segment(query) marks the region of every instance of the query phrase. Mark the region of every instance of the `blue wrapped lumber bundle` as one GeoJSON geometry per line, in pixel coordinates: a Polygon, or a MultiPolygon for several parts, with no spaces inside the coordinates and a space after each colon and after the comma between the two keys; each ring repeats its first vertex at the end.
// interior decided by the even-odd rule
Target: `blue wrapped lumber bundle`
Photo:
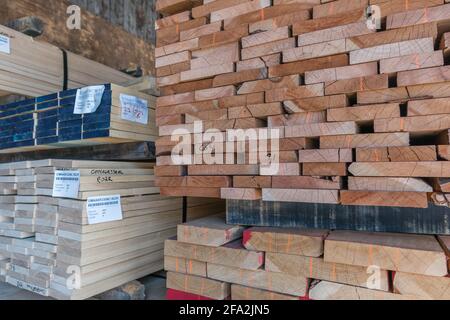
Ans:
{"type": "Polygon", "coordinates": [[[101,86],[89,87],[68,90],[44,96],[12,103],[0,106],[0,153],[5,153],[75,146],[143,141],[154,141],[157,135],[154,112],[155,98],[126,88],[111,84],[101,86]],[[96,102],[89,93],[92,88],[102,88],[96,102]]]}

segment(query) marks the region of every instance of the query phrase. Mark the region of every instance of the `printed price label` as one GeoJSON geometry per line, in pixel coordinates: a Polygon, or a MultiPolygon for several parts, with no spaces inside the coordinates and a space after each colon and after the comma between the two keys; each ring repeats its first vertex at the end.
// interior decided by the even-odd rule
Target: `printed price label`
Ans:
{"type": "Polygon", "coordinates": [[[121,199],[120,195],[110,195],[112,196],[91,197],[87,199],[87,206],[88,224],[96,224],[114,221],[122,220],[123,218],[122,214],[121,199]]]}
{"type": "Polygon", "coordinates": [[[144,124],[148,124],[149,113],[148,110],[148,101],[144,100],[137,97],[123,94],[120,95],[121,111],[121,115],[122,119],[133,122],[144,124]]]}
{"type": "Polygon", "coordinates": [[[80,185],[80,171],[64,171],[58,170],[55,171],[53,188],[53,197],[68,198],[78,198],[78,194],[80,185]]]}
{"type": "Polygon", "coordinates": [[[4,35],[0,35],[0,52],[4,53],[9,54],[11,53],[10,44],[10,39],[9,37],[4,35]]]}
{"type": "Polygon", "coordinates": [[[101,103],[102,98],[105,90],[105,85],[99,86],[91,86],[79,89],[77,91],[74,110],[74,114],[85,114],[94,113],[97,109],[101,103]]]}

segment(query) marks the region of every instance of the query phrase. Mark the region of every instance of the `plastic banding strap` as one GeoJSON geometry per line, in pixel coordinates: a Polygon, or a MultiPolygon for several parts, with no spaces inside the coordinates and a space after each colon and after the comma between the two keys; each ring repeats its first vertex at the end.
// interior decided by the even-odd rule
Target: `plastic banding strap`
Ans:
{"type": "Polygon", "coordinates": [[[60,48],[61,52],[62,50],[63,60],[63,91],[67,90],[68,88],[68,62],[67,53],[65,49],[60,48]]]}

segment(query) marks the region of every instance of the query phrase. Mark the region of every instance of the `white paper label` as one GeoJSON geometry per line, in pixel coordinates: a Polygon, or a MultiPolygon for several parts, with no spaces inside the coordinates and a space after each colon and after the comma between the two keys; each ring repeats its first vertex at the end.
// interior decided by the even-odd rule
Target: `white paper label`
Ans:
{"type": "Polygon", "coordinates": [[[10,39],[9,37],[4,35],[0,35],[0,52],[4,53],[9,54],[11,53],[10,46],[10,39]]]}
{"type": "Polygon", "coordinates": [[[88,224],[96,224],[114,221],[122,220],[123,218],[122,214],[121,199],[120,195],[111,195],[109,196],[91,197],[87,199],[87,206],[88,224]]]}
{"type": "Polygon", "coordinates": [[[122,119],[133,122],[144,124],[148,124],[149,113],[148,112],[148,101],[144,100],[137,97],[123,94],[120,95],[121,111],[121,115],[122,119]]]}
{"type": "Polygon", "coordinates": [[[78,198],[78,194],[80,185],[80,171],[66,171],[56,170],[54,176],[53,193],[53,197],[68,198],[78,198]]]}
{"type": "Polygon", "coordinates": [[[105,85],[99,86],[91,86],[79,89],[77,91],[74,110],[74,114],[85,114],[94,113],[97,109],[101,103],[102,98],[105,90],[105,85]]]}

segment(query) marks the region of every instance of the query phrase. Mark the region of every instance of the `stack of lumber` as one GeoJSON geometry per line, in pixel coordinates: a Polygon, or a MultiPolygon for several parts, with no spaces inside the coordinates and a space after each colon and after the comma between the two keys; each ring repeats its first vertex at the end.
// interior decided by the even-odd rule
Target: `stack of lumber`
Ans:
{"type": "Polygon", "coordinates": [[[0,226],[0,233],[3,253],[10,261],[0,264],[0,268],[5,277],[3,280],[13,285],[45,296],[49,294],[50,281],[52,277],[53,269],[56,263],[58,213],[58,201],[39,189],[39,174],[37,166],[28,162],[19,162],[15,163],[2,164],[0,169],[5,175],[0,176],[1,183],[6,187],[11,188],[10,197],[2,195],[1,200],[0,218],[4,219],[0,226]]]}
{"type": "MultiPolygon", "coordinates": [[[[136,21],[137,17],[146,12],[151,12],[150,8],[132,5],[128,6],[120,0],[118,5],[113,1],[110,6],[109,1],[89,4],[85,1],[51,0],[4,0],[0,12],[0,24],[6,25],[15,20],[27,17],[36,17],[44,23],[43,34],[35,38],[89,59],[93,60],[117,70],[123,70],[139,66],[145,74],[154,74],[154,45],[149,42],[134,35],[139,34],[139,30],[145,28],[149,24],[136,21]],[[87,10],[80,9],[81,30],[72,30],[67,27],[67,10],[72,4],[77,4],[83,8],[87,7],[97,13],[101,11],[99,17],[87,10]],[[119,25],[125,22],[132,28],[133,21],[138,23],[134,27],[140,29],[129,32],[119,25]],[[124,18],[128,11],[132,16],[124,18]],[[111,17],[105,21],[104,17],[111,17]]],[[[112,81],[106,79],[102,82],[112,81]]]]}
{"type": "Polygon", "coordinates": [[[233,0],[215,1],[159,0],[156,6],[165,17],[158,21],[156,57],[157,79],[162,95],[157,101],[157,121],[161,138],[157,141],[158,167],[158,181],[162,194],[218,197],[235,200],[254,200],[372,206],[428,208],[430,200],[439,205],[449,206],[450,151],[450,115],[448,107],[450,95],[449,67],[446,63],[450,45],[450,5],[443,0],[339,1],[301,0],[297,1],[233,0]],[[279,135],[278,146],[272,139],[270,149],[260,148],[268,141],[260,138],[257,161],[252,161],[252,150],[236,154],[235,141],[230,129],[255,129],[256,134],[264,128],[276,130],[279,135]],[[368,4],[380,6],[382,29],[374,31],[366,21],[365,13],[368,4]],[[169,154],[181,139],[187,146],[184,150],[191,162],[177,163],[169,154]],[[266,172],[266,167],[273,164],[279,165],[277,172],[266,172]],[[201,155],[214,155],[218,162],[212,163],[201,155]],[[217,129],[216,134],[202,135],[209,129],[217,129]],[[235,162],[219,162],[226,156],[235,162]],[[201,131],[193,124],[202,120],[201,131]]]}
{"type": "MultiPolygon", "coordinates": [[[[9,40],[9,50],[0,51],[0,95],[7,94],[17,94],[27,96],[35,97],[53,93],[64,89],[63,85],[65,80],[63,51],[57,47],[44,42],[34,41],[34,39],[16,31],[0,25],[0,34],[9,40]]],[[[82,86],[99,84],[111,82],[119,84],[125,84],[133,78],[126,74],[83,57],[71,53],[67,51],[67,82],[68,88],[77,88],[82,86]]]]}
{"type": "MultiPolygon", "coordinates": [[[[162,269],[164,240],[176,235],[176,225],[182,222],[182,199],[161,196],[154,184],[154,164],[143,162],[121,162],[65,160],[46,159],[0,165],[1,180],[5,188],[4,195],[0,195],[0,275],[8,283],[39,294],[60,299],[85,299],[162,269]],[[121,218],[97,222],[89,220],[87,203],[93,197],[118,198],[122,214],[121,218]],[[62,198],[52,197],[55,178],[55,171],[79,171],[80,177],[79,191],[75,198],[62,198]]],[[[187,219],[196,219],[225,210],[221,202],[198,198],[188,200],[187,219]]]]}
{"type": "Polygon", "coordinates": [[[154,122],[155,116],[154,109],[155,101],[154,97],[123,87],[113,84],[106,84],[100,104],[93,113],[75,114],[75,105],[83,107],[82,103],[88,105],[90,101],[77,102],[77,93],[79,89],[72,89],[44,96],[12,103],[0,107],[0,152],[7,153],[63,147],[143,141],[154,141],[157,135],[156,127],[154,122]],[[138,108],[132,109],[136,106],[121,101],[123,96],[136,98],[143,102],[138,108]],[[131,114],[131,117],[123,116],[131,114]]]}
{"type": "Polygon", "coordinates": [[[441,299],[446,300],[450,298],[450,280],[445,249],[448,255],[448,237],[437,239],[433,236],[341,231],[264,228],[249,228],[227,225],[224,218],[219,215],[205,218],[178,226],[177,239],[167,240],[165,246],[165,268],[168,272],[167,281],[168,299],[179,300],[193,299],[198,300],[297,300],[301,299],[322,300],[403,300],[441,299]]]}

